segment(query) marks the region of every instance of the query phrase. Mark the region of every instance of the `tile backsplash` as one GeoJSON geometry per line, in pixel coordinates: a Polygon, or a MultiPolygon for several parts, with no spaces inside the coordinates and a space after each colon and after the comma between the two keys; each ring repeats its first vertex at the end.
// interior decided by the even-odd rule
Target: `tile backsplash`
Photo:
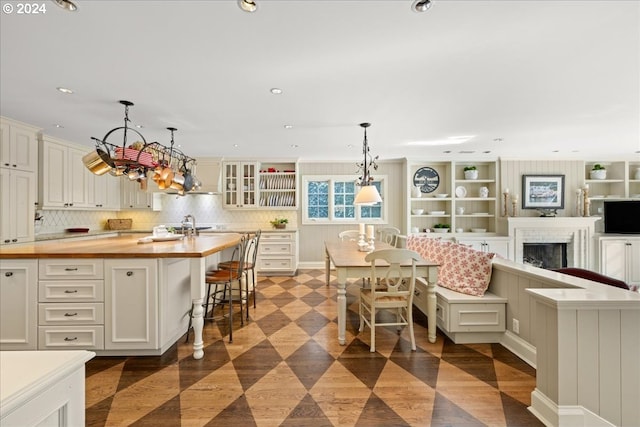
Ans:
{"type": "Polygon", "coordinates": [[[230,228],[245,229],[258,228],[267,229],[271,228],[269,221],[277,216],[289,219],[289,223],[294,229],[297,219],[297,212],[292,210],[280,211],[258,210],[223,210],[221,196],[204,194],[181,196],[170,194],[162,194],[160,198],[162,207],[160,211],[140,210],[104,211],[45,210],[38,211],[43,217],[37,230],[36,234],[56,233],[72,227],[87,227],[93,230],[105,229],[109,218],[131,218],[133,222],[132,229],[151,230],[153,226],[161,224],[170,225],[179,225],[185,215],[190,214],[196,217],[196,226],[209,226],[221,228],[230,228]]]}

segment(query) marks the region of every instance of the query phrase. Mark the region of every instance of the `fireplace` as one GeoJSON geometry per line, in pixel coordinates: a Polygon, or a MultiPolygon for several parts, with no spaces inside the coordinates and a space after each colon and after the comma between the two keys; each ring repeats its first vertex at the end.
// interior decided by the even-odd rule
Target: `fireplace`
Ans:
{"type": "Polygon", "coordinates": [[[546,269],[554,269],[567,267],[567,243],[523,243],[523,263],[546,269]]]}
{"type": "Polygon", "coordinates": [[[595,222],[601,218],[595,217],[506,217],[498,220],[498,230],[499,234],[508,236],[512,239],[513,247],[510,257],[514,262],[525,263],[525,257],[530,258],[530,254],[525,255],[525,245],[541,245],[536,251],[557,251],[561,253],[548,256],[559,260],[542,268],[550,268],[571,267],[593,269],[591,258],[593,251],[592,244],[592,238],[595,232],[595,222]],[[546,245],[550,245],[556,249],[548,249],[546,245]]]}

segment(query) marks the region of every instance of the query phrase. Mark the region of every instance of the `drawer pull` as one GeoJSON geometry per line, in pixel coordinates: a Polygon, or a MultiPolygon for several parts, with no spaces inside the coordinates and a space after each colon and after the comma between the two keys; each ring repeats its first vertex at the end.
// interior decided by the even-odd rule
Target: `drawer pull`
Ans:
{"type": "Polygon", "coordinates": [[[132,276],[134,274],[133,271],[129,271],[125,274],[129,277],[132,276]]]}
{"type": "Polygon", "coordinates": [[[69,294],[73,293],[77,293],[79,291],[75,289],[73,290],[65,290],[64,293],[69,294]]]}
{"type": "Polygon", "coordinates": [[[77,267],[73,268],[69,267],[64,269],[66,270],[64,271],[77,271],[78,269],[77,267]]]}
{"type": "Polygon", "coordinates": [[[72,338],[66,337],[65,336],[64,341],[70,342],[71,341],[75,341],[79,338],[75,337],[72,338]]]}
{"type": "Polygon", "coordinates": [[[79,314],[76,312],[74,313],[65,313],[64,316],[67,317],[71,317],[76,316],[79,314]]]}
{"type": "Polygon", "coordinates": [[[7,277],[11,277],[13,276],[13,272],[6,272],[5,275],[7,277]]]}

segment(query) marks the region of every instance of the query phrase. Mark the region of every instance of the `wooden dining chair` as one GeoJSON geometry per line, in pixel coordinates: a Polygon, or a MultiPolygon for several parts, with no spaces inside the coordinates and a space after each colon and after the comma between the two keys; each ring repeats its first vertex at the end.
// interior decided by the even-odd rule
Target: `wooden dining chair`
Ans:
{"type": "Polygon", "coordinates": [[[421,258],[417,252],[411,250],[394,248],[373,251],[365,257],[365,261],[371,263],[370,283],[377,283],[381,285],[360,289],[359,313],[360,317],[359,331],[363,332],[365,323],[371,329],[370,351],[375,353],[375,328],[382,326],[398,326],[398,332],[401,326],[408,326],[411,342],[411,350],[416,350],[413,326],[412,306],[415,287],[416,273],[416,264],[421,258]],[[384,316],[389,314],[382,311],[391,311],[395,318],[395,322],[384,316]],[[388,266],[376,265],[376,260],[384,260],[388,266]],[[405,271],[409,265],[409,272],[405,271]],[[401,267],[404,262],[405,267],[401,267]]]}

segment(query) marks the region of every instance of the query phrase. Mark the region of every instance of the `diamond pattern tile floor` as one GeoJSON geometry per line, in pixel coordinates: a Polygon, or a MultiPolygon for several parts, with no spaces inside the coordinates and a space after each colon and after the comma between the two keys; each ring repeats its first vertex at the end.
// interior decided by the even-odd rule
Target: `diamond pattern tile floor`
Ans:
{"type": "Polygon", "coordinates": [[[427,319],[417,311],[414,316],[417,352],[411,352],[406,329],[399,334],[392,328],[376,330],[376,353],[369,352],[369,330],[358,335],[357,294],[359,284],[355,280],[347,289],[347,343],[343,347],[337,343],[336,286],[324,286],[324,270],[304,270],[294,277],[259,277],[257,289],[257,309],[250,308],[250,321],[240,326],[239,316],[234,316],[234,342],[228,343],[226,320],[205,323],[205,357],[199,360],[193,359],[191,343],[180,341],[160,357],[98,357],[88,362],[86,370],[86,422],[88,426],[216,426],[220,425],[263,426],[542,426],[527,409],[535,383],[535,370],[498,344],[456,345],[439,332],[435,344],[427,341],[427,319]]]}

